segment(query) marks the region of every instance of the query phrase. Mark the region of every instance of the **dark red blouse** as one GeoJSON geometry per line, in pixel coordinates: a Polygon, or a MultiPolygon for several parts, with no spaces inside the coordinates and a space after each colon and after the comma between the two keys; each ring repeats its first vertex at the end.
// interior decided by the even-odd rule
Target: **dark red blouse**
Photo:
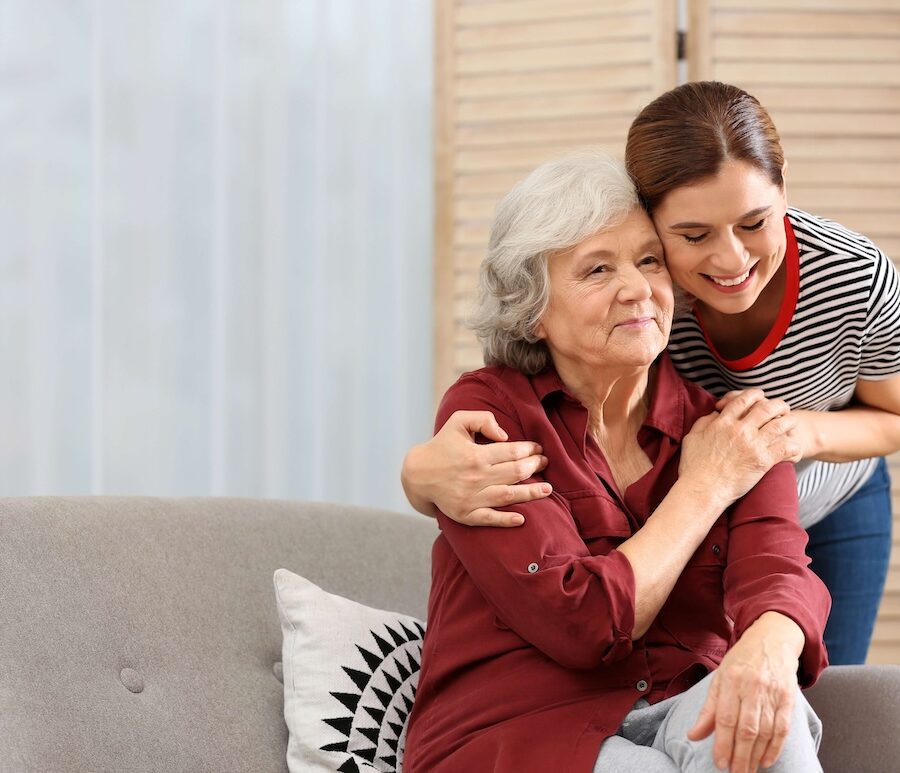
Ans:
{"type": "Polygon", "coordinates": [[[511,508],[526,514],[525,525],[512,529],[465,527],[439,515],[440,534],[433,547],[432,583],[420,681],[408,731],[404,773],[476,771],[591,771],[603,740],[615,732],[638,697],[654,702],[683,691],[715,668],[730,645],[766,610],[779,611],[796,621],[806,636],[799,674],[801,686],[811,685],[828,662],[822,638],[830,602],[825,586],[808,568],[805,531],[799,526],[796,482],[792,464],[778,465],[713,525],[646,634],[633,642],[635,580],[629,561],[615,547],[637,531],[660,503],[677,477],[681,441],[696,419],[713,411],[715,397],[680,378],[664,354],[656,365],[651,406],[637,438],[654,467],[619,496],[603,454],[587,430],[588,411],[566,391],[554,369],[530,378],[513,369],[492,367],[463,375],[446,393],[435,421],[439,428],[455,409],[491,410],[511,438],[538,441],[550,462],[539,478],[553,483],[551,497],[511,508]]]}

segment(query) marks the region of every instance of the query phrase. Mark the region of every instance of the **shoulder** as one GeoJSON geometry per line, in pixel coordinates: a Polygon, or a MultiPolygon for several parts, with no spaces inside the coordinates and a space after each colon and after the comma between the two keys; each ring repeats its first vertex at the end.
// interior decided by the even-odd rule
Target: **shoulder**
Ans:
{"type": "Polygon", "coordinates": [[[788,208],[787,215],[800,249],[802,259],[805,253],[813,252],[834,256],[838,256],[863,265],[873,265],[883,254],[869,237],[852,230],[835,221],[794,208],[788,208]]]}
{"type": "Polygon", "coordinates": [[[516,415],[518,405],[527,402],[534,394],[529,377],[517,370],[503,366],[490,366],[461,374],[455,383],[448,388],[441,401],[438,411],[437,419],[440,424],[453,412],[459,410],[486,410],[507,415],[516,415]]]}
{"type": "Polygon", "coordinates": [[[496,390],[503,394],[519,390],[531,381],[529,377],[517,370],[504,366],[489,366],[475,370],[462,373],[454,384],[450,386],[446,393],[447,395],[462,391],[467,392],[476,392],[480,390],[496,390]]]}

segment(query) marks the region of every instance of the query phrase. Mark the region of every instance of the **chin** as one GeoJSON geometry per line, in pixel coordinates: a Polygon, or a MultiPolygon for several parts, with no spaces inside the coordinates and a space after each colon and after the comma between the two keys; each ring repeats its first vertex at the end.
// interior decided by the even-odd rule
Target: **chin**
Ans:
{"type": "Polygon", "coordinates": [[[642,352],[634,352],[627,360],[622,362],[622,365],[637,368],[648,368],[653,364],[665,347],[646,350],[642,352]]]}
{"type": "Polygon", "coordinates": [[[722,314],[739,314],[748,311],[754,304],[758,298],[758,294],[747,292],[737,296],[724,296],[719,294],[715,294],[711,296],[707,294],[694,296],[696,300],[705,306],[713,310],[722,314]]]}

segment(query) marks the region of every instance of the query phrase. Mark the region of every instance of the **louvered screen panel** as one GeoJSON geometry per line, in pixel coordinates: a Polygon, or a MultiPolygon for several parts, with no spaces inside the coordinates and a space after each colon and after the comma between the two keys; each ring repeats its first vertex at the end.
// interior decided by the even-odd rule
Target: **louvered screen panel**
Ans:
{"type": "MultiPolygon", "coordinates": [[[[838,221],[873,238],[896,262],[900,262],[900,2],[896,0],[791,0],[689,0],[688,71],[691,80],[713,79],[735,83],[757,96],[770,111],[781,135],[788,160],[787,189],[790,204],[838,221]]],[[[895,539],[891,571],[869,659],[875,663],[900,663],[900,454],[890,460],[894,482],[895,539]]]]}
{"type": "Polygon", "coordinates": [[[563,151],[592,144],[621,156],[627,128],[635,114],[653,95],[675,85],[675,4],[669,0],[617,0],[614,4],[592,0],[562,0],[553,3],[533,0],[492,0],[477,2],[437,0],[436,132],[435,389],[437,399],[460,372],[482,366],[479,344],[463,324],[473,298],[478,266],[483,256],[496,203],[509,188],[540,162],[563,151]]]}

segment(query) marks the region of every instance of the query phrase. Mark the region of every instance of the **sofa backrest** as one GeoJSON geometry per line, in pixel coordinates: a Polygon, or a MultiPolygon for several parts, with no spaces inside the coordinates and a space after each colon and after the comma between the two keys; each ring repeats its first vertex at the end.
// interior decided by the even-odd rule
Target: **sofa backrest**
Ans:
{"type": "Polygon", "coordinates": [[[423,517],[326,504],[230,499],[172,499],[121,497],[0,499],[0,772],[53,771],[178,772],[285,771],[286,732],[282,714],[282,685],[272,671],[281,654],[281,633],[274,602],[272,574],[283,566],[332,591],[374,606],[424,617],[429,584],[430,547],[437,532],[434,523],[423,517]]]}

